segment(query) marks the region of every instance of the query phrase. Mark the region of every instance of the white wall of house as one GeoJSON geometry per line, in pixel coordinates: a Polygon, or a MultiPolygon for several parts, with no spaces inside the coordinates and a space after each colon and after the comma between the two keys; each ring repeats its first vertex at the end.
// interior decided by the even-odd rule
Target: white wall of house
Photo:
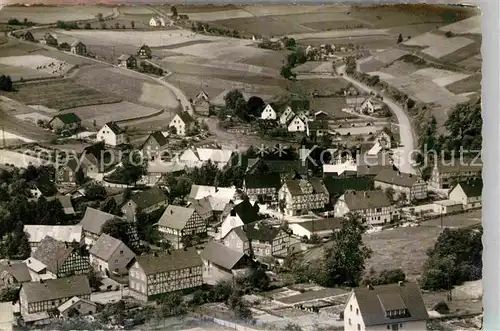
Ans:
{"type": "Polygon", "coordinates": [[[277,116],[277,115],[274,109],[268,104],[264,109],[262,112],[261,117],[261,119],[268,120],[276,120],[277,116]]]}
{"type": "Polygon", "coordinates": [[[293,118],[293,112],[290,106],[289,105],[281,115],[279,120],[281,125],[286,125],[291,118],[292,116],[293,118]]]}
{"type": "Polygon", "coordinates": [[[111,146],[117,146],[126,143],[126,135],[122,133],[120,134],[116,134],[106,125],[105,125],[98,131],[96,140],[99,141],[104,141],[105,144],[111,146]]]}
{"type": "Polygon", "coordinates": [[[187,127],[187,126],[181,118],[177,115],[175,115],[175,116],[172,120],[169,125],[169,127],[175,127],[176,129],[176,134],[181,136],[185,136],[188,128],[187,127]]]}
{"type": "Polygon", "coordinates": [[[306,124],[299,116],[295,116],[295,117],[290,123],[288,126],[288,131],[291,132],[305,132],[307,128],[306,124]]]}
{"type": "Polygon", "coordinates": [[[481,196],[477,197],[467,197],[467,196],[461,186],[462,185],[457,185],[450,191],[449,196],[449,200],[458,201],[462,203],[464,211],[465,210],[471,209],[475,208],[478,208],[482,206],[482,201],[481,196]]]}
{"type": "Polygon", "coordinates": [[[229,214],[222,223],[221,228],[221,237],[224,237],[234,228],[244,225],[241,219],[237,213],[235,216],[231,216],[231,214],[229,214]]]}
{"type": "Polygon", "coordinates": [[[109,273],[109,266],[107,262],[99,258],[94,255],[90,254],[90,264],[93,269],[94,267],[94,270],[102,274],[102,275],[106,275],[106,271],[107,269],[109,273]]]}

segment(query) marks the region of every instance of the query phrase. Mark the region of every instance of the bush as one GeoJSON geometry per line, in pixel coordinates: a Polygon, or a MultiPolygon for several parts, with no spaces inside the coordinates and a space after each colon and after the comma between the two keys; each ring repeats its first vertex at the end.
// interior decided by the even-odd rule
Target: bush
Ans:
{"type": "Polygon", "coordinates": [[[443,301],[441,301],[434,305],[433,310],[439,313],[440,314],[448,314],[450,311],[448,305],[443,301]]]}

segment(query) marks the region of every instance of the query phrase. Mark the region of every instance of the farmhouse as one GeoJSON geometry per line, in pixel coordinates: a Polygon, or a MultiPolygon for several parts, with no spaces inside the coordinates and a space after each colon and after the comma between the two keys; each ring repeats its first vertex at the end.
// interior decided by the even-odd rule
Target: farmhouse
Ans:
{"type": "Polygon", "coordinates": [[[162,27],[166,26],[166,23],[163,17],[159,17],[160,16],[156,17],[152,17],[149,22],[149,25],[152,27],[162,27]]]}
{"type": "Polygon", "coordinates": [[[81,120],[76,114],[72,113],[65,113],[67,114],[62,114],[54,116],[48,123],[53,130],[74,130],[78,129],[81,125],[81,120]]]}
{"type": "Polygon", "coordinates": [[[302,238],[306,237],[310,240],[313,235],[323,238],[331,236],[333,232],[339,230],[342,224],[342,218],[323,218],[297,223],[289,224],[289,228],[293,233],[293,235],[302,238]]]}
{"type": "Polygon", "coordinates": [[[90,207],[87,207],[83,219],[79,222],[82,227],[84,237],[84,241],[86,245],[91,246],[96,242],[102,233],[102,228],[107,221],[119,217],[90,207]]]}
{"type": "Polygon", "coordinates": [[[223,244],[210,240],[200,254],[203,261],[203,282],[210,285],[214,285],[220,281],[225,280],[232,280],[236,274],[239,274],[246,271],[250,268],[252,261],[248,255],[239,250],[235,250],[223,244]]]}
{"type": "Polygon", "coordinates": [[[210,197],[206,197],[201,199],[188,202],[187,207],[194,208],[198,214],[207,225],[209,225],[214,219],[214,211],[212,206],[210,197]]]}
{"type": "Polygon", "coordinates": [[[37,249],[27,261],[27,265],[33,274],[45,274],[45,272],[52,274],[56,278],[66,277],[67,276],[77,274],[86,274],[89,270],[89,257],[82,253],[79,245],[74,245],[59,241],[47,235],[42,241],[37,249]],[[44,270],[41,270],[37,267],[41,264],[45,266],[44,270]]]}
{"type": "Polygon", "coordinates": [[[172,120],[169,125],[170,128],[175,128],[175,132],[174,133],[181,136],[185,136],[193,129],[195,124],[195,120],[193,118],[189,113],[185,111],[181,111],[176,114],[172,120]]]}
{"type": "Polygon", "coordinates": [[[266,203],[272,202],[276,202],[278,197],[278,191],[281,186],[281,179],[279,173],[267,173],[263,174],[259,174],[258,176],[252,175],[246,175],[244,179],[243,186],[243,190],[250,200],[258,201],[266,203]]]}
{"type": "Polygon", "coordinates": [[[27,32],[23,32],[19,37],[22,41],[23,40],[31,42],[36,42],[36,40],[33,35],[30,31],[25,31],[27,32]]]}
{"type": "Polygon", "coordinates": [[[392,284],[376,286],[361,287],[353,289],[345,306],[344,311],[344,330],[348,331],[383,330],[426,330],[427,326],[428,314],[419,288],[416,283],[406,283],[400,282],[397,284],[392,284]]]}
{"type": "Polygon", "coordinates": [[[323,164],[323,178],[334,177],[340,177],[344,178],[349,177],[353,177],[357,176],[358,167],[355,160],[348,159],[341,163],[329,164],[323,164]]]}
{"type": "Polygon", "coordinates": [[[306,119],[302,116],[298,115],[297,114],[289,124],[288,124],[287,128],[288,132],[306,132],[307,130],[307,119],[306,119]]]}
{"type": "Polygon", "coordinates": [[[258,205],[253,206],[248,200],[244,200],[239,203],[233,206],[229,211],[229,213],[224,219],[221,226],[221,237],[224,237],[234,228],[255,222],[259,219],[258,210],[258,205]]]}
{"type": "Polygon", "coordinates": [[[55,196],[58,192],[56,187],[54,183],[51,181],[47,179],[37,179],[32,185],[33,189],[30,189],[30,192],[33,197],[33,198],[37,199],[43,196],[43,197],[47,198],[55,196]]]}
{"type": "Polygon", "coordinates": [[[325,208],[329,201],[329,195],[326,188],[320,179],[316,178],[312,178],[309,180],[287,180],[279,190],[279,200],[285,202],[285,215],[293,216],[315,210],[320,210],[325,208]]]}
{"type": "Polygon", "coordinates": [[[349,112],[360,112],[360,108],[363,103],[367,100],[363,97],[347,97],[345,101],[345,103],[342,107],[342,111],[349,112]]]}
{"type": "Polygon", "coordinates": [[[410,173],[402,173],[396,169],[386,168],[381,171],[374,179],[376,188],[380,188],[384,190],[391,188],[395,191],[394,199],[398,199],[404,197],[406,201],[410,202],[414,200],[419,200],[427,198],[427,184],[421,177],[410,173]]]}
{"type": "Polygon", "coordinates": [[[58,43],[58,41],[56,37],[52,34],[47,32],[44,36],[40,41],[41,44],[44,44],[50,46],[57,47],[58,43]]]}
{"type": "Polygon", "coordinates": [[[358,96],[360,93],[358,89],[351,83],[349,83],[349,84],[344,90],[344,96],[358,96]]]}
{"type": "Polygon", "coordinates": [[[79,243],[83,243],[83,234],[81,225],[24,225],[24,231],[28,236],[28,240],[33,253],[36,250],[42,241],[47,235],[53,238],[58,241],[64,242],[69,244],[74,242],[79,243]]]}
{"type": "Polygon", "coordinates": [[[72,310],[76,310],[78,312],[78,316],[94,315],[97,310],[97,305],[95,302],[75,296],[62,304],[57,308],[60,314],[64,318],[69,318],[73,317],[71,314],[72,310]]]}
{"type": "Polygon", "coordinates": [[[137,53],[137,56],[142,59],[151,59],[152,57],[152,52],[149,46],[144,44],[139,49],[137,53]]]}
{"type": "Polygon", "coordinates": [[[134,56],[125,54],[122,54],[118,59],[118,66],[121,67],[132,69],[137,67],[137,60],[134,56]]]}
{"type": "Polygon", "coordinates": [[[383,191],[379,190],[371,190],[369,191],[347,191],[339,198],[335,204],[334,211],[336,217],[342,217],[350,212],[358,213],[362,217],[363,221],[371,225],[390,223],[393,219],[393,214],[395,214],[394,208],[383,191]]]}
{"type": "Polygon", "coordinates": [[[12,263],[8,260],[7,264],[0,265],[0,289],[4,287],[11,286],[17,286],[23,283],[27,282],[31,282],[31,276],[28,268],[25,263],[12,263]]]}
{"type": "Polygon", "coordinates": [[[482,204],[482,193],[483,183],[482,179],[471,179],[467,180],[458,182],[450,191],[449,196],[449,200],[461,202],[464,210],[476,208],[480,208],[482,204]]]}
{"type": "Polygon", "coordinates": [[[347,191],[351,190],[360,191],[370,190],[374,189],[374,181],[373,177],[367,176],[358,176],[356,177],[349,177],[341,178],[331,177],[327,177],[323,179],[324,184],[329,194],[330,200],[330,205],[334,206],[338,198],[343,195],[347,191]]]}
{"type": "Polygon", "coordinates": [[[127,136],[125,132],[114,122],[108,122],[98,131],[97,136],[97,141],[101,141],[105,143],[105,145],[112,146],[118,146],[127,143],[127,136]]]}
{"type": "Polygon", "coordinates": [[[186,249],[170,251],[161,256],[154,254],[137,256],[136,261],[131,267],[129,275],[129,287],[130,295],[141,301],[147,301],[161,294],[196,288],[202,286],[203,280],[203,272],[202,274],[203,263],[195,248],[191,247],[186,249]]]}
{"type": "Polygon", "coordinates": [[[482,170],[482,163],[478,159],[474,164],[473,160],[463,160],[455,159],[451,161],[437,160],[434,166],[430,181],[430,186],[435,189],[451,189],[456,182],[463,181],[470,179],[476,179],[481,178],[482,170]],[[464,163],[466,164],[459,164],[464,163]]]}
{"type": "Polygon", "coordinates": [[[153,131],[148,137],[145,141],[140,148],[144,157],[145,157],[150,161],[154,161],[161,157],[161,153],[167,146],[168,142],[166,138],[161,131],[153,131]]]}
{"type": "Polygon", "coordinates": [[[359,112],[365,114],[372,114],[376,111],[381,110],[383,107],[383,103],[381,103],[373,99],[369,98],[363,101],[359,108],[359,112]]]}
{"type": "Polygon", "coordinates": [[[327,134],[329,128],[328,121],[324,120],[313,120],[315,121],[310,121],[306,122],[307,126],[307,132],[309,136],[315,137],[319,137],[323,136],[327,134]]]}
{"type": "Polygon", "coordinates": [[[196,96],[194,102],[193,100],[193,105],[195,109],[196,113],[197,113],[204,116],[209,116],[210,114],[210,99],[206,93],[202,90],[196,96]]]}
{"type": "Polygon", "coordinates": [[[38,282],[32,282],[23,284],[19,293],[21,312],[23,314],[31,314],[41,312],[46,312],[57,307],[68,300],[76,296],[83,299],[90,300],[91,290],[88,279],[86,275],[78,275],[69,277],[57,279],[49,279],[38,282]]]}
{"type": "Polygon", "coordinates": [[[167,239],[174,245],[182,249],[184,237],[190,237],[197,236],[202,237],[206,236],[207,228],[207,224],[196,211],[194,208],[169,205],[157,223],[158,231],[164,234],[167,239]]]}
{"type": "Polygon", "coordinates": [[[90,250],[90,262],[92,267],[96,268],[96,271],[107,277],[117,278],[128,274],[128,270],[135,257],[135,253],[121,241],[106,234],[102,234],[90,250]]]}
{"type": "Polygon", "coordinates": [[[319,111],[314,114],[314,120],[317,121],[329,121],[331,119],[330,115],[323,111],[319,111]]]}
{"type": "Polygon", "coordinates": [[[261,114],[261,119],[266,120],[276,120],[277,116],[277,114],[276,112],[270,104],[267,104],[265,108],[263,110],[261,114]]]}
{"type": "Polygon", "coordinates": [[[295,114],[292,109],[291,106],[287,106],[286,108],[280,116],[279,119],[279,123],[282,125],[287,125],[291,119],[295,116],[295,114]]]}
{"type": "Polygon", "coordinates": [[[71,47],[70,49],[71,53],[79,55],[86,55],[87,53],[86,45],[82,43],[83,42],[76,40],[78,41],[74,41],[71,45],[71,47]]]}
{"type": "Polygon", "coordinates": [[[142,212],[148,214],[153,212],[163,207],[166,207],[168,203],[167,197],[163,191],[158,187],[154,187],[149,189],[135,194],[122,206],[121,210],[124,215],[129,216],[129,220],[133,220],[136,214],[138,209],[142,212]]]}

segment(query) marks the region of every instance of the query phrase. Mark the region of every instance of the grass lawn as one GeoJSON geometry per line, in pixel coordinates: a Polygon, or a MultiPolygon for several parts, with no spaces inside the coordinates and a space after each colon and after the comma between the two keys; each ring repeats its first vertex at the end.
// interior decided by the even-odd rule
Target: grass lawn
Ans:
{"type": "Polygon", "coordinates": [[[343,88],[347,87],[348,83],[346,80],[339,78],[311,78],[301,79],[299,78],[293,85],[291,88],[291,93],[296,93],[311,94],[316,91],[321,95],[329,95],[339,91],[342,87],[343,88]]]}

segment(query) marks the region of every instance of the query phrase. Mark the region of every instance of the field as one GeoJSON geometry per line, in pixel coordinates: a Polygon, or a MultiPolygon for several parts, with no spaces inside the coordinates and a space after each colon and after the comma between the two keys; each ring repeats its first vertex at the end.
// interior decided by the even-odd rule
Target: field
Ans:
{"type": "MultiPolygon", "coordinates": [[[[239,19],[243,18],[252,17],[250,13],[242,9],[231,9],[229,10],[218,11],[200,12],[196,12],[186,13],[191,21],[216,21],[232,19],[239,19]]],[[[183,14],[182,11],[178,11],[180,15],[183,14]]]]}
{"type": "Polygon", "coordinates": [[[310,107],[314,112],[323,111],[329,115],[336,119],[347,119],[356,118],[356,116],[346,112],[342,112],[342,107],[345,102],[345,98],[341,97],[335,98],[313,98],[311,101],[310,107]]]}
{"type": "Polygon", "coordinates": [[[300,75],[297,81],[292,88],[292,92],[300,93],[299,92],[309,95],[314,92],[317,92],[321,95],[329,95],[333,94],[343,88],[347,87],[348,83],[347,81],[341,78],[300,78],[300,75]]]}
{"type": "Polygon", "coordinates": [[[480,74],[477,74],[469,76],[468,77],[462,80],[457,81],[445,87],[449,90],[449,91],[456,94],[467,93],[473,91],[480,91],[481,89],[481,83],[482,75],[480,74]]]}
{"type": "Polygon", "coordinates": [[[451,24],[439,28],[440,31],[445,32],[449,31],[455,34],[481,34],[481,16],[477,15],[461,21],[451,24]]]}
{"type": "Polygon", "coordinates": [[[93,122],[95,119],[97,128],[110,121],[117,121],[117,122],[129,119],[156,114],[160,111],[156,109],[142,106],[125,101],[112,104],[106,104],[87,106],[74,108],[64,112],[72,112],[79,116],[82,120],[84,125],[89,126],[87,127],[93,126],[93,122]]]}
{"type": "Polygon", "coordinates": [[[105,94],[96,89],[94,89],[77,84],[70,80],[52,80],[44,82],[30,83],[16,85],[18,91],[14,92],[10,92],[6,94],[8,97],[21,102],[27,105],[40,105],[59,110],[95,104],[110,103],[114,103],[122,100],[118,97],[105,94]]]}
{"type": "Polygon", "coordinates": [[[16,18],[21,21],[26,18],[30,21],[41,24],[55,23],[59,20],[66,21],[74,21],[94,19],[99,12],[105,16],[113,15],[113,10],[111,7],[91,5],[80,5],[78,6],[40,6],[36,7],[12,6],[4,7],[0,12],[0,22],[7,22],[9,19],[16,18]]]}
{"type": "Polygon", "coordinates": [[[229,29],[234,29],[248,33],[258,35],[271,36],[280,36],[295,33],[301,33],[310,32],[311,29],[290,22],[282,19],[282,16],[266,16],[262,17],[254,17],[240,18],[221,20],[214,22],[229,29]]]}
{"type": "Polygon", "coordinates": [[[157,15],[157,13],[152,9],[145,6],[141,6],[133,5],[131,6],[119,6],[118,8],[119,12],[123,14],[140,15],[149,15],[151,19],[152,15],[157,15]]]}
{"type": "Polygon", "coordinates": [[[364,37],[369,36],[373,38],[381,37],[389,35],[388,29],[352,29],[350,30],[339,30],[329,31],[311,32],[294,34],[290,34],[289,37],[297,40],[310,39],[321,39],[344,38],[349,38],[364,37]]]}
{"type": "Polygon", "coordinates": [[[407,51],[398,49],[389,49],[376,53],[372,56],[362,59],[357,62],[361,71],[366,72],[376,71],[382,67],[392,63],[401,57],[409,53],[407,51]]]}
{"type": "Polygon", "coordinates": [[[412,46],[427,47],[421,51],[426,54],[435,58],[441,58],[449,54],[453,53],[466,46],[475,42],[472,39],[463,37],[452,37],[448,38],[442,35],[435,34],[430,32],[428,32],[418,36],[404,42],[403,44],[408,46],[412,46]]]}
{"type": "Polygon", "coordinates": [[[66,62],[57,60],[41,55],[23,55],[25,56],[0,57],[0,68],[3,68],[2,73],[8,73],[14,81],[42,78],[57,77],[65,75],[73,66],[66,62]]]}

